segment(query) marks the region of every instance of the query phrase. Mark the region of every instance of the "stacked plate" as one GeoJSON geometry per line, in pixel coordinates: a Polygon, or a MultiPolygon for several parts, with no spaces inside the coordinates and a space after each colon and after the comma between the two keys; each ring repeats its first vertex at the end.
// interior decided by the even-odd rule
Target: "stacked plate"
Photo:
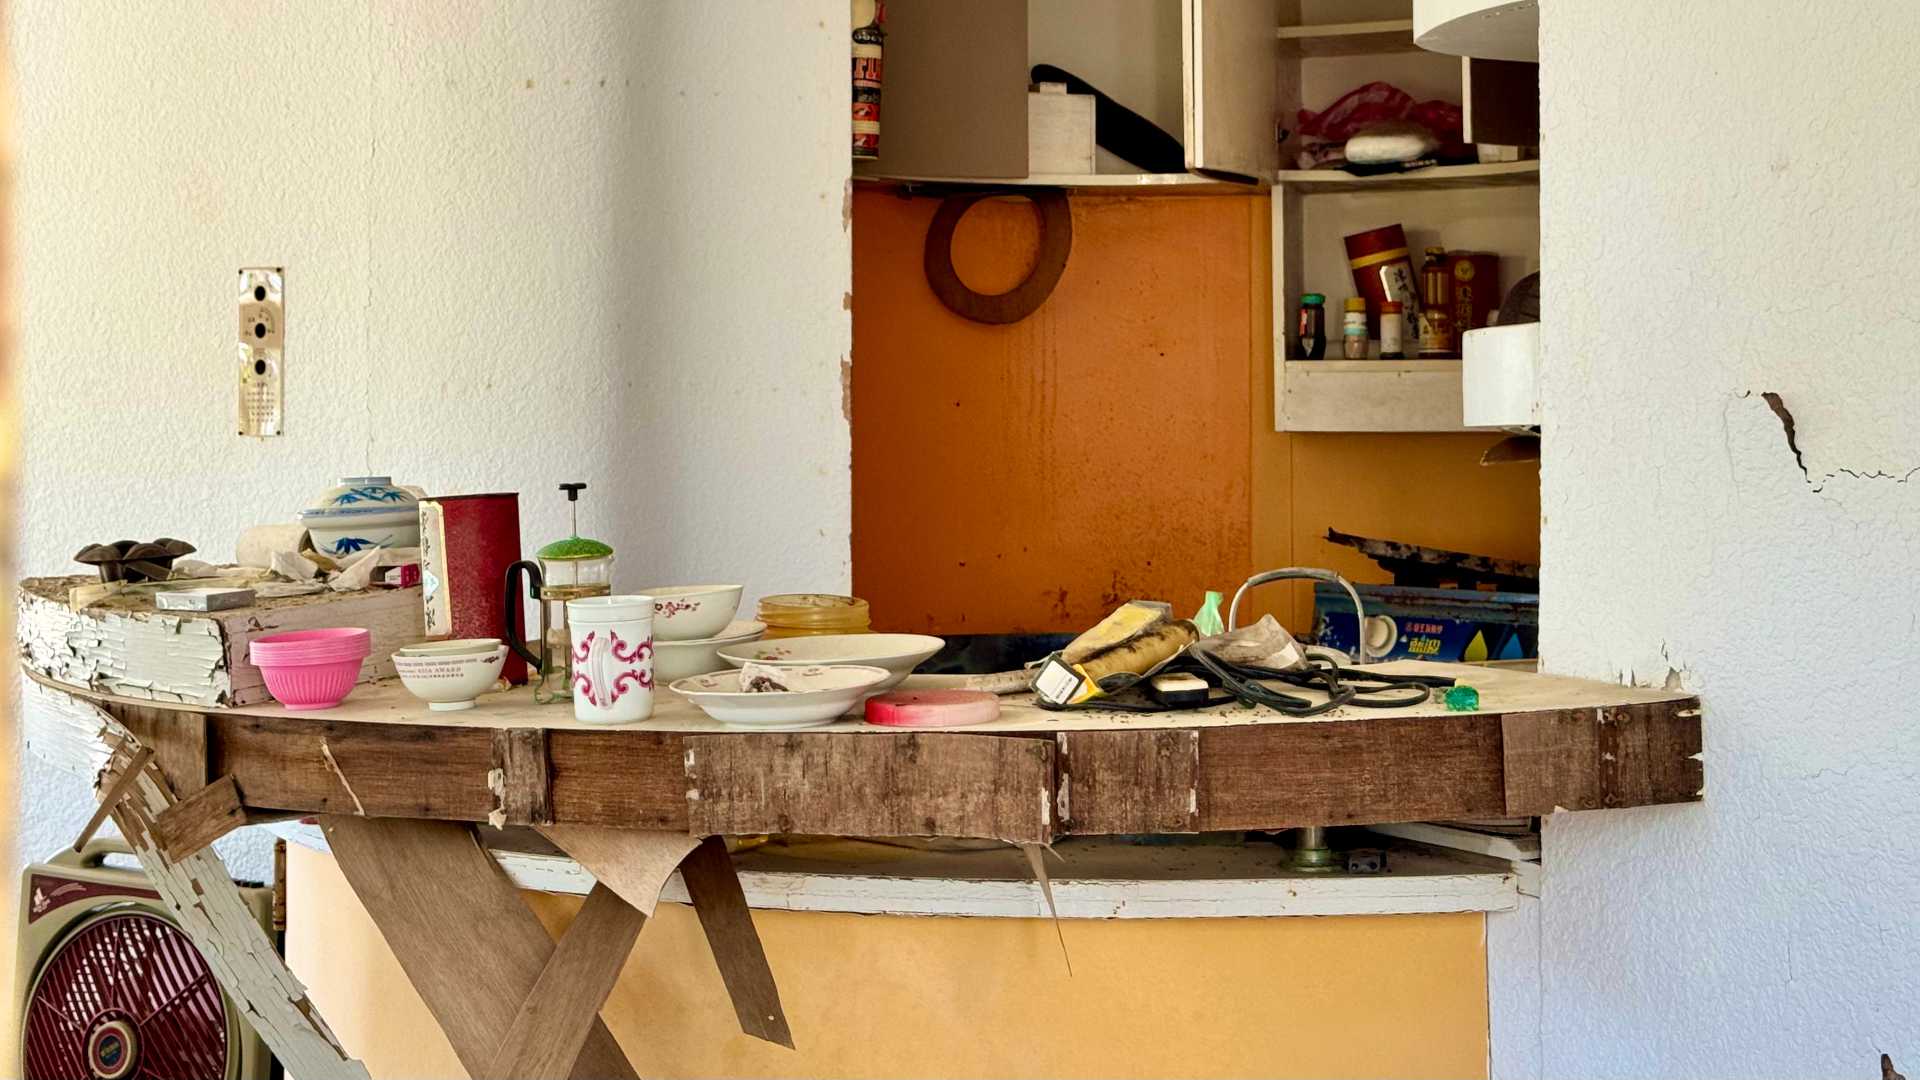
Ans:
{"type": "MultiPolygon", "coordinates": [[[[688,640],[664,640],[659,635],[659,618],[656,614],[656,639],[654,645],[654,664],[656,685],[666,684],[691,676],[725,670],[730,665],[718,655],[722,649],[747,645],[760,639],[766,631],[766,624],[757,621],[743,620],[728,623],[717,636],[688,640]]],[[[656,596],[656,608],[660,600],[656,596]]]]}

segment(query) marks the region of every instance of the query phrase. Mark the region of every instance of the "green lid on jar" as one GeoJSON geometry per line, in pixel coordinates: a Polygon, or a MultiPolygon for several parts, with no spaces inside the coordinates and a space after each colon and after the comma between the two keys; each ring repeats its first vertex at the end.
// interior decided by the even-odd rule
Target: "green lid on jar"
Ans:
{"type": "Polygon", "coordinates": [[[1302,303],[1310,305],[1324,305],[1325,298],[1323,294],[1315,293],[1306,293],[1302,295],[1302,303]]]}
{"type": "Polygon", "coordinates": [[[548,544],[538,549],[535,556],[541,559],[558,560],[574,560],[606,557],[613,555],[613,549],[608,545],[599,541],[575,536],[548,544]]]}

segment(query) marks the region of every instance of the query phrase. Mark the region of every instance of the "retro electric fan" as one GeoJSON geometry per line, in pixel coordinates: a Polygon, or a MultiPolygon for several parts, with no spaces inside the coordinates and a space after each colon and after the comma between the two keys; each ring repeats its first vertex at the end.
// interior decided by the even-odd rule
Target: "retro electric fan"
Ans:
{"type": "MultiPolygon", "coordinates": [[[[139,1078],[204,1078],[208,1080],[245,1080],[268,1077],[272,1058],[215,982],[207,963],[140,872],[104,866],[106,855],[127,850],[119,840],[94,840],[82,853],[64,852],[47,863],[30,866],[24,875],[19,967],[27,988],[19,1007],[22,1055],[20,1076],[33,1080],[135,1080],[139,1078]]],[[[264,925],[270,918],[271,895],[266,889],[246,889],[247,901],[264,925]]]]}

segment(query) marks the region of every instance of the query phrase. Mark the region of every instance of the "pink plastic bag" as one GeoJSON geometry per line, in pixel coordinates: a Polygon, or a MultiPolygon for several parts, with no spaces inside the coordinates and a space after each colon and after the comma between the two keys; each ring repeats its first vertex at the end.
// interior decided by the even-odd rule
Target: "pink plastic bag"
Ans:
{"type": "Polygon", "coordinates": [[[1458,105],[1438,99],[1418,103],[1405,92],[1387,82],[1371,82],[1347,93],[1326,109],[1318,113],[1303,109],[1298,114],[1301,138],[1310,143],[1320,142],[1343,144],[1356,133],[1372,125],[1388,121],[1407,120],[1427,128],[1442,142],[1442,154],[1461,150],[1462,112],[1458,105]]]}

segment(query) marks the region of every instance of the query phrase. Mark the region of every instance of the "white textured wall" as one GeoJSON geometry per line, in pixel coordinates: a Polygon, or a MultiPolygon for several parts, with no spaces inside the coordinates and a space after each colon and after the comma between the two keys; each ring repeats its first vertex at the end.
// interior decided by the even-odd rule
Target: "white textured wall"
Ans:
{"type": "Polygon", "coordinates": [[[1696,0],[1690,4],[1542,3],[1544,333],[1543,658],[1555,672],[1686,686],[1704,698],[1706,799],[1701,805],[1554,816],[1545,827],[1541,1060],[1547,1077],[1874,1077],[1880,1051],[1920,1076],[1920,752],[1917,552],[1920,545],[1920,429],[1915,423],[1920,306],[1913,265],[1920,243],[1920,144],[1904,132],[1920,101],[1911,59],[1920,43],[1920,10],[1901,0],[1828,6],[1789,0],[1696,0]],[[1778,392],[1796,420],[1804,474],[1761,393],[1778,392]]]}
{"type": "MultiPolygon", "coordinates": [[[[217,2],[122,4],[13,0],[8,17],[19,103],[19,229],[26,415],[19,565],[25,573],[64,573],[83,542],[172,534],[224,558],[242,526],[287,518],[338,475],[378,472],[440,492],[520,490],[528,548],[565,532],[561,480],[588,481],[583,527],[620,548],[617,584],[633,588],[675,580],[744,580],[754,593],[849,586],[849,447],[840,368],[850,349],[845,6],[843,0],[784,0],[776,5],[651,2],[217,2]],[[288,436],[257,443],[233,435],[234,271],[253,264],[284,264],[288,275],[288,436]]],[[[39,857],[72,838],[91,802],[82,785],[34,769],[26,782],[22,854],[39,857]]],[[[262,874],[257,844],[245,844],[237,869],[262,874]]]]}

